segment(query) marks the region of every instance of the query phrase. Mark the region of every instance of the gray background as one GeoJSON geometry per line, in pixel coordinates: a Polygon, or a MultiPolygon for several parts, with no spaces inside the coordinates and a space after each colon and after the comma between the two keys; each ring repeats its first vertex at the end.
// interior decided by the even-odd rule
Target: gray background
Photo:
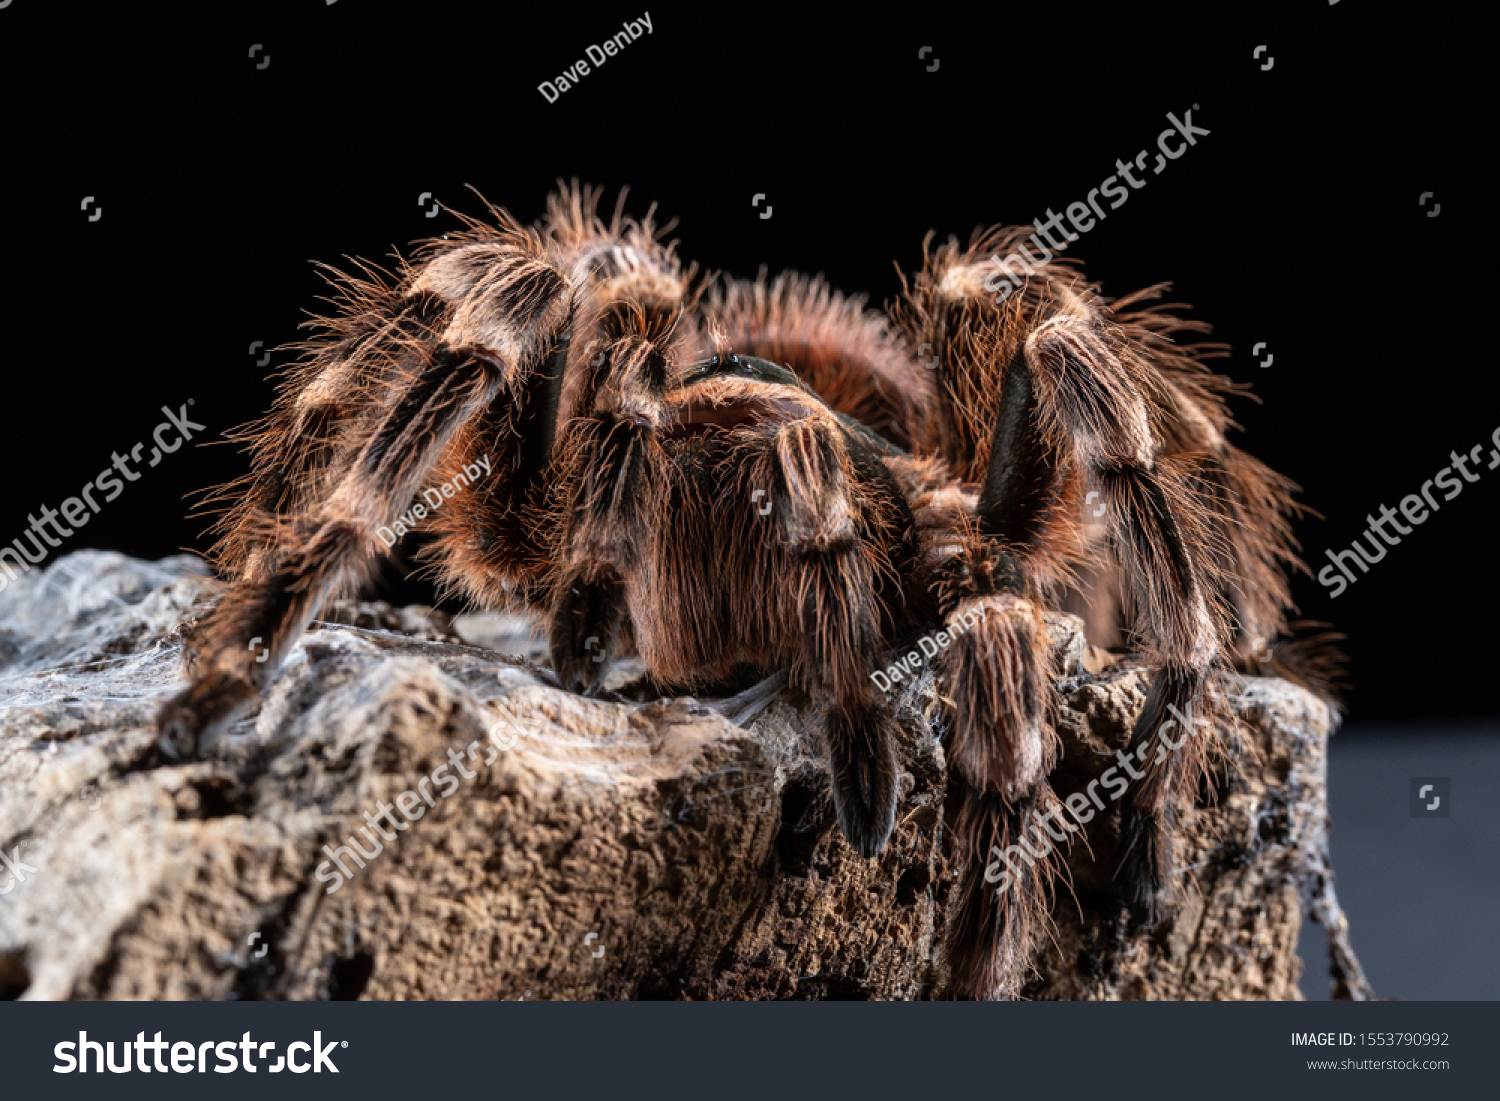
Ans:
{"type": "MultiPolygon", "coordinates": [[[[1500,805],[1500,724],[1410,726],[1358,723],[1335,735],[1330,744],[1329,793],[1332,822],[1331,844],[1338,895],[1349,920],[1353,945],[1379,998],[1411,999],[1500,999],[1500,805]],[[1409,817],[1410,780],[1415,777],[1452,777],[1451,814],[1447,819],[1409,817]]],[[[1305,966],[1300,988],[1309,1000],[1329,998],[1324,933],[1308,921],[1302,932],[1301,951],[1305,966]]]]}

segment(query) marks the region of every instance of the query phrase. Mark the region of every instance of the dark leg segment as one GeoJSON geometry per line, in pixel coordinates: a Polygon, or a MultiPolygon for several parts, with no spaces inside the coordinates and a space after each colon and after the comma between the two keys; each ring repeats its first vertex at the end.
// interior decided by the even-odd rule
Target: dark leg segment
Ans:
{"type": "Polygon", "coordinates": [[[576,693],[587,694],[597,689],[615,652],[615,642],[625,610],[624,587],[617,573],[607,564],[594,562],[576,570],[561,583],[550,623],[549,636],[553,667],[563,687],[576,693]]]}
{"type": "Polygon", "coordinates": [[[899,730],[888,703],[870,678],[882,649],[881,610],[871,604],[878,573],[891,571],[863,529],[871,510],[861,498],[844,443],[843,429],[836,423],[806,419],[786,425],[775,436],[772,480],[777,523],[795,562],[797,624],[807,649],[802,676],[810,692],[821,704],[815,723],[829,752],[831,782],[840,827],[854,850],[869,858],[881,851],[895,825],[898,767],[895,745],[899,730]]]}
{"type": "Polygon", "coordinates": [[[500,373],[485,360],[440,347],[411,389],[396,403],[316,518],[288,524],[262,572],[238,580],[194,633],[200,658],[192,685],[165,706],[159,720],[164,750],[186,756],[196,752],[202,735],[231,718],[262,689],[324,600],[361,582],[383,547],[375,531],[413,497],[451,439],[500,389],[500,373]]]}
{"type": "Polygon", "coordinates": [[[1059,316],[1040,327],[1027,339],[1026,356],[1037,378],[1043,427],[1052,438],[1070,446],[1085,474],[1102,491],[1108,528],[1135,606],[1140,637],[1160,667],[1128,745],[1146,775],[1135,783],[1122,808],[1122,827],[1130,844],[1119,879],[1134,918],[1154,922],[1164,914],[1171,891],[1171,843],[1166,818],[1172,792],[1201,773],[1214,749],[1200,724],[1186,732],[1162,730],[1178,714],[1189,717],[1200,702],[1208,674],[1221,653],[1224,611],[1213,599],[1222,587],[1217,575],[1210,502],[1194,484],[1192,468],[1184,460],[1161,458],[1144,395],[1149,392],[1144,366],[1086,316],[1059,316]]]}

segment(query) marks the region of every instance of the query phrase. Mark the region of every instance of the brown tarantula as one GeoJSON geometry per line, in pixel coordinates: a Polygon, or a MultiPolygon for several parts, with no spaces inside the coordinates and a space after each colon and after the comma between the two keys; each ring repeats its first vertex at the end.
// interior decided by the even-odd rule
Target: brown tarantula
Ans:
{"type": "MultiPolygon", "coordinates": [[[[1057,803],[1047,782],[1060,746],[1050,721],[1054,683],[1041,609],[1068,606],[1088,613],[1091,632],[1129,631],[1157,670],[1130,744],[1140,750],[1174,707],[1191,714],[1215,670],[1262,656],[1287,627],[1293,485],[1226,441],[1225,395],[1239,389],[1202,366],[1222,345],[1175,345],[1172,335],[1207,327],[1143,305],[1166,285],[1110,303],[1068,262],[1053,258],[998,302],[989,258],[1007,255],[1032,227],[999,229],[935,248],[886,318],[804,276],[718,284],[684,268],[651,219],[598,216],[599,192],[572,184],[552,196],[540,225],[527,229],[502,210],[421,246],[395,277],[367,267],[362,278],[333,275],[344,296],[283,386],[273,412],[233,437],[251,444],[254,472],[229,486],[214,557],[233,585],[190,633],[184,656],[191,683],[159,715],[163,747],[182,754],[253,701],[324,601],[357,589],[389,548],[378,536],[430,481],[448,482],[485,456],[495,472],[431,514],[429,555],[444,581],[480,607],[521,607],[546,622],[555,674],[572,691],[597,691],[610,654],[633,649],[658,684],[706,687],[745,670],[782,671],[811,698],[842,834],[861,856],[877,855],[892,832],[899,799],[896,709],[870,676],[925,635],[963,622],[934,662],[949,769],[949,813],[963,861],[945,949],[953,993],[979,998],[1014,991],[1057,872],[1041,861],[1004,893],[986,883],[987,861],[1057,803]],[[1102,497],[1102,521],[1082,519],[1094,496],[1102,497]]],[[[1170,902],[1173,796],[1193,790],[1219,747],[1209,735],[1150,759],[1122,805],[1120,895],[1138,922],[1160,919],[1170,902]]]]}

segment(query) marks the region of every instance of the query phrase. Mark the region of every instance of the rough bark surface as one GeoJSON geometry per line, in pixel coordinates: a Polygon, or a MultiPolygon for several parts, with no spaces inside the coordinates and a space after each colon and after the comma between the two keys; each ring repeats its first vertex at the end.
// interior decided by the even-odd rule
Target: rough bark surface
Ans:
{"type": "MultiPolygon", "coordinates": [[[[34,871],[0,872],[0,996],[34,998],[684,998],[923,998],[943,995],[942,916],[957,873],[944,820],[943,747],[921,715],[934,709],[931,679],[914,682],[903,697],[905,785],[895,836],[878,860],[858,859],[838,834],[822,766],[800,719],[807,706],[773,679],[728,701],[658,700],[630,662],[611,669],[612,701],[579,698],[553,686],[541,645],[519,620],[490,615],[458,617],[375,604],[340,605],[303,638],[260,706],[191,763],[167,759],[155,743],[154,710],[180,678],[177,627],[217,591],[188,557],[148,563],[105,552],[81,552],[10,581],[0,600],[0,844],[34,871]],[[394,835],[346,880],[328,857],[356,831],[402,795],[426,809],[394,835]]],[[[1120,857],[1112,817],[1099,818],[1069,856],[1072,884],[1058,893],[1053,936],[1039,950],[1027,998],[1298,998],[1300,893],[1336,934],[1336,986],[1348,997],[1367,993],[1347,944],[1326,861],[1324,755],[1332,715],[1319,699],[1282,681],[1248,678],[1223,687],[1246,752],[1238,767],[1217,775],[1179,831],[1180,911],[1154,932],[1131,932],[1106,884],[1120,857]]],[[[1064,759],[1053,785],[1066,798],[1107,768],[1142,704],[1149,676],[1137,663],[1086,647],[1075,618],[1052,617],[1064,759]]]]}

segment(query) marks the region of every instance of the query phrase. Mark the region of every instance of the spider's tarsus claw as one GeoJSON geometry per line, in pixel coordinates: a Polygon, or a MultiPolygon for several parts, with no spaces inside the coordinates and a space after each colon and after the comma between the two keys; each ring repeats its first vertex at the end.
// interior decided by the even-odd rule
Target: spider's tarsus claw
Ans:
{"type": "Polygon", "coordinates": [[[1170,841],[1166,825],[1161,818],[1127,806],[1122,819],[1122,837],[1126,850],[1116,880],[1118,891],[1127,909],[1131,925],[1138,929],[1152,928],[1162,923],[1172,912],[1172,885],[1170,881],[1170,841]]]}
{"type": "Polygon", "coordinates": [[[616,634],[623,611],[623,590],[613,570],[592,577],[583,575],[560,587],[561,595],[554,610],[549,634],[552,665],[560,683],[571,692],[591,696],[599,694],[615,652],[616,634]]]}
{"type": "Polygon", "coordinates": [[[596,678],[582,677],[570,679],[568,683],[570,691],[587,698],[601,698],[605,695],[602,676],[596,678]]]}
{"type": "Polygon", "coordinates": [[[838,817],[841,830],[858,855],[867,859],[876,857],[883,849],[893,829],[894,814],[877,823],[876,814],[872,814],[869,808],[857,808],[841,803],[838,817]]]}
{"type": "Polygon", "coordinates": [[[197,756],[199,728],[189,701],[190,688],[179,694],[162,707],[157,716],[158,746],[165,756],[173,760],[191,759],[197,756]]]}
{"type": "Polygon", "coordinates": [[[197,734],[189,721],[179,716],[168,718],[164,716],[159,720],[158,727],[159,732],[158,745],[164,755],[173,760],[188,758],[196,755],[197,734]]]}
{"type": "Polygon", "coordinates": [[[609,661],[595,663],[587,659],[579,660],[574,656],[553,652],[553,668],[560,686],[569,692],[587,697],[598,697],[603,691],[604,676],[609,666],[609,661]]]}
{"type": "Polygon", "coordinates": [[[255,688],[244,680],[231,674],[216,672],[194,682],[163,705],[157,716],[158,747],[164,755],[173,760],[190,760],[197,757],[212,744],[221,729],[240,714],[255,697],[255,688]]]}
{"type": "Polygon", "coordinates": [[[839,730],[843,723],[834,718],[829,732],[830,760],[834,798],[839,826],[852,848],[864,858],[872,858],[880,853],[894,830],[897,801],[897,763],[890,734],[866,741],[847,728],[839,730]]]}
{"type": "Polygon", "coordinates": [[[1126,868],[1121,872],[1123,881],[1121,885],[1130,927],[1139,930],[1151,929],[1161,924],[1171,913],[1170,901],[1164,885],[1151,883],[1148,875],[1131,871],[1128,860],[1126,868]]]}

